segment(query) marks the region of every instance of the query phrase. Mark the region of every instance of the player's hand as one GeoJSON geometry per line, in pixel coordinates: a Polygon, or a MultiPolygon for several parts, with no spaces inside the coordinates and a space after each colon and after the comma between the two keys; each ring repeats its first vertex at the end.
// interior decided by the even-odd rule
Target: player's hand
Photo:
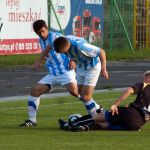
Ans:
{"type": "Polygon", "coordinates": [[[39,70],[41,67],[41,63],[38,61],[37,61],[33,64],[32,69],[35,71],[39,71],[39,70]]]}
{"type": "Polygon", "coordinates": [[[71,69],[75,69],[76,67],[76,65],[74,61],[72,60],[70,60],[69,65],[70,70],[71,69]]]}
{"type": "Polygon", "coordinates": [[[115,104],[111,106],[111,110],[112,114],[113,117],[115,113],[118,114],[120,113],[118,113],[118,109],[117,104],[116,106],[115,104]]]}
{"type": "Polygon", "coordinates": [[[105,78],[107,81],[109,78],[108,71],[106,69],[102,69],[101,72],[101,76],[105,78]]]}

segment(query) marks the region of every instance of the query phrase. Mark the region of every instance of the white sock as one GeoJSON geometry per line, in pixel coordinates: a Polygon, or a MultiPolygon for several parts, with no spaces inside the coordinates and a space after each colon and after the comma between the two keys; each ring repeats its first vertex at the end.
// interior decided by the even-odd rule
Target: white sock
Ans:
{"type": "Polygon", "coordinates": [[[97,110],[98,107],[99,109],[99,105],[91,98],[89,101],[85,102],[84,103],[85,106],[88,112],[88,113],[92,115],[97,114],[96,110],[97,110]]]}
{"type": "Polygon", "coordinates": [[[97,111],[100,107],[99,104],[97,104],[94,100],[93,98],[93,100],[95,104],[96,109],[97,111]]]}
{"type": "Polygon", "coordinates": [[[36,119],[37,112],[40,102],[40,97],[37,97],[29,96],[28,101],[28,110],[29,120],[36,123],[37,122],[36,119]]]}

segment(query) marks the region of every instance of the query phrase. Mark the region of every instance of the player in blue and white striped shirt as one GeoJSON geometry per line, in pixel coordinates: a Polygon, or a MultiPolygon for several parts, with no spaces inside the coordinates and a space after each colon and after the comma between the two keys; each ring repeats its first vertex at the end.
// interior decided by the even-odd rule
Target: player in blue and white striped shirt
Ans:
{"type": "MultiPolygon", "coordinates": [[[[44,20],[38,20],[33,23],[33,28],[37,35],[40,37],[39,42],[43,51],[42,55],[46,52],[46,64],[45,64],[47,68],[49,73],[44,77],[32,88],[31,93],[28,99],[28,111],[29,119],[27,120],[22,124],[19,126],[35,126],[37,125],[36,116],[40,101],[40,96],[45,93],[50,91],[51,87],[52,86],[56,84],[64,85],[67,89],[73,96],[77,97],[79,96],[77,88],[76,80],[75,76],[76,76],[74,69],[72,69],[75,65],[73,61],[70,62],[70,59],[64,54],[60,54],[55,52],[51,47],[53,47],[53,42],[57,37],[62,36],[60,33],[48,32],[48,28],[44,20]],[[47,51],[44,49],[48,49],[47,51]]],[[[40,57],[40,59],[36,61],[32,68],[35,70],[39,70],[40,65],[43,60],[43,57],[40,57]]]]}
{"type": "Polygon", "coordinates": [[[87,43],[84,39],[69,35],[69,36],[57,38],[54,42],[54,48],[56,52],[61,53],[65,53],[72,59],[77,62],[76,72],[77,76],[77,81],[79,94],[80,94],[86,108],[90,115],[91,113],[92,115],[97,113],[97,107],[98,107],[92,97],[93,91],[95,87],[100,73],[104,78],[108,79],[108,73],[106,69],[106,58],[105,51],[102,49],[93,45],[87,43]]]}
{"type": "MultiPolygon", "coordinates": [[[[70,60],[65,54],[61,54],[57,53],[53,50],[52,50],[48,53],[48,57],[46,59],[46,64],[45,64],[48,70],[50,75],[57,76],[61,75],[70,70],[69,65],[68,65],[70,60]]],[[[54,40],[55,39],[60,36],[61,36],[63,35],[59,33],[49,32],[48,34],[48,38],[45,40],[44,41],[41,37],[39,40],[42,50],[44,50],[47,46],[48,44],[52,45],[54,40]]]]}

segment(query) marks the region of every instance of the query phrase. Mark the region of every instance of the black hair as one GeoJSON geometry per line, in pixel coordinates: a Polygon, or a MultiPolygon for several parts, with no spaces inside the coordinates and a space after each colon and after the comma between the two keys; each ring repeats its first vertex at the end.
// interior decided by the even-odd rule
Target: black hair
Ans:
{"type": "Polygon", "coordinates": [[[35,20],[37,21],[33,22],[33,29],[36,33],[43,27],[44,27],[48,28],[45,21],[43,20],[35,20]]]}
{"type": "Polygon", "coordinates": [[[66,49],[67,45],[68,47],[69,41],[64,37],[57,37],[59,38],[55,39],[54,44],[54,48],[57,53],[59,53],[65,50],[63,49],[66,49]]]}

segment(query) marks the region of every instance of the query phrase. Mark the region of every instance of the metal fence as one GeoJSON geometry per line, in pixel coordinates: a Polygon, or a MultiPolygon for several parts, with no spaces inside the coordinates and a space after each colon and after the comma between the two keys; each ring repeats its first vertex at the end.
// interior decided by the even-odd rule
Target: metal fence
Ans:
{"type": "Polygon", "coordinates": [[[131,49],[133,52],[133,49],[146,49],[150,48],[150,0],[104,0],[105,13],[104,14],[104,26],[103,43],[103,47],[110,50],[115,49],[131,49]]]}
{"type": "MultiPolygon", "coordinates": [[[[101,46],[105,48],[107,50],[131,50],[134,54],[134,50],[139,49],[145,50],[150,48],[150,0],[103,0],[104,6],[104,15],[103,36],[101,41],[96,43],[95,44],[101,47],[101,46]]],[[[48,0],[48,6],[49,14],[50,14],[51,6],[51,0],[48,0]]],[[[50,19],[50,15],[49,16],[48,18],[50,19]]]]}

